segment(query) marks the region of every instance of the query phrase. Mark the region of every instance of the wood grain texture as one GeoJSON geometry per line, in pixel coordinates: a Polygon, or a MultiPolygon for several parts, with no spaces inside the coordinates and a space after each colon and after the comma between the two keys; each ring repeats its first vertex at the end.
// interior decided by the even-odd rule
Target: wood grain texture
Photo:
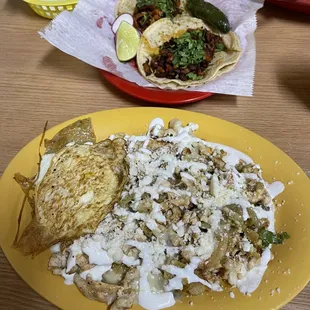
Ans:
{"type": "MultiPolygon", "coordinates": [[[[55,49],[39,37],[36,31],[47,25],[47,20],[37,16],[21,0],[0,0],[0,160],[0,176],[9,162],[24,145],[41,133],[45,120],[49,120],[51,126],[82,114],[108,109],[146,105],[145,103],[122,94],[102,79],[97,70],[55,49]]],[[[282,149],[300,165],[306,173],[310,176],[310,64],[309,17],[270,6],[267,6],[258,13],[257,50],[257,61],[254,97],[250,98],[216,95],[204,101],[180,107],[184,109],[208,114],[234,122],[261,135],[282,149]]],[[[17,275],[0,251],[0,309],[41,309],[51,310],[56,308],[37,294],[17,275]]],[[[303,310],[310,309],[310,285],[283,309],[287,310],[303,310]]]]}

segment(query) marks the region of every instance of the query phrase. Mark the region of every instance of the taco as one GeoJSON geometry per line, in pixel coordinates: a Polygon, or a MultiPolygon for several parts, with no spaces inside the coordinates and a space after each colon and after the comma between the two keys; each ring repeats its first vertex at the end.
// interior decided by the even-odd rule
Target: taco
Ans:
{"type": "Polygon", "coordinates": [[[201,85],[218,77],[224,73],[231,71],[238,61],[242,53],[240,41],[237,35],[233,31],[226,34],[216,34],[199,19],[186,16],[180,16],[173,19],[165,18],[154,23],[143,32],[137,54],[137,62],[139,70],[143,77],[154,85],[163,88],[178,89],[201,85]]]}
{"type": "Polygon", "coordinates": [[[120,16],[121,14],[128,13],[132,15],[134,20],[134,27],[142,32],[149,26],[158,20],[162,18],[172,18],[183,12],[184,4],[183,0],[118,0],[115,9],[115,13],[116,17],[120,16]]]}

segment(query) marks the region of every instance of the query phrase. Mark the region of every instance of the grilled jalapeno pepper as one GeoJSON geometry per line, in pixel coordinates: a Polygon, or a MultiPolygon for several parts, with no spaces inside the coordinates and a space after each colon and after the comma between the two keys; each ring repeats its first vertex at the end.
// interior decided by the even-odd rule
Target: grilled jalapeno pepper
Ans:
{"type": "Polygon", "coordinates": [[[193,16],[202,20],[207,24],[223,33],[227,33],[229,32],[231,28],[228,19],[224,13],[216,7],[210,3],[206,2],[203,0],[187,0],[186,8],[192,15],[193,16]]]}

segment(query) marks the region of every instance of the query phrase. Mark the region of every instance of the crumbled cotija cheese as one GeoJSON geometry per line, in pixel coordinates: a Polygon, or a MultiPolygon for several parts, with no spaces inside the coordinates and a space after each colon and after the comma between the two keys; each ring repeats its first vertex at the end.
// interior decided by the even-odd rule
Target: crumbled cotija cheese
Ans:
{"type": "MultiPolygon", "coordinates": [[[[89,261],[101,267],[88,272],[100,279],[100,270],[105,272],[115,263],[122,263],[128,266],[137,266],[140,271],[140,283],[144,285],[141,299],[148,304],[149,285],[146,281],[148,275],[158,276],[164,270],[171,276],[165,292],[158,292],[159,296],[173,306],[171,291],[183,288],[183,279],[190,283],[201,283],[215,290],[222,290],[217,281],[212,282],[202,274],[194,273],[202,266],[207,266],[222,239],[230,238],[229,229],[221,232],[222,226],[231,225],[223,214],[227,206],[240,206],[241,218],[245,222],[249,217],[248,208],[252,209],[259,219],[266,218],[270,221],[270,230],[274,230],[273,205],[264,210],[257,204],[250,202],[247,191],[248,182],[261,181],[267,189],[267,184],[262,180],[259,166],[253,164],[252,160],[244,154],[228,147],[204,141],[192,135],[193,131],[199,128],[194,123],[182,128],[172,136],[164,136],[163,120],[152,121],[148,134],[140,136],[124,136],[127,143],[127,160],[129,168],[129,179],[121,195],[121,200],[115,205],[113,210],[101,223],[94,234],[83,237],[75,241],[68,249],[70,255],[63,275],[67,282],[74,278],[67,274],[76,263],[76,255],[84,253],[88,255],[89,261]],[[238,172],[236,166],[240,161],[252,166],[253,172],[238,172]]],[[[238,241],[230,239],[238,249],[236,257],[231,257],[229,251],[225,252],[225,279],[232,285],[237,286],[242,293],[250,295],[257,287],[271,258],[270,250],[263,251],[260,261],[248,263],[247,258],[255,246],[245,237],[239,237],[238,241]]],[[[92,197],[89,192],[82,200],[87,202],[92,197]]],[[[230,297],[235,298],[234,292],[230,292],[230,297]]],[[[219,276],[210,272],[210,276],[219,276]]]]}

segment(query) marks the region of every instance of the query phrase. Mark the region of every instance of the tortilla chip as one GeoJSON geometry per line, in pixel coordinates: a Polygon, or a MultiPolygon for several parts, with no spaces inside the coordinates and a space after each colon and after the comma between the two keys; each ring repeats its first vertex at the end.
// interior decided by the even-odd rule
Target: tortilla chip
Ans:
{"type": "Polygon", "coordinates": [[[51,153],[56,153],[69,143],[73,142],[76,144],[83,144],[89,142],[96,143],[96,138],[91,122],[90,118],[86,118],[88,119],[79,120],[66,127],[61,130],[50,140],[46,139],[44,140],[46,150],[46,154],[51,153]]]}
{"type": "Polygon", "coordinates": [[[112,141],[108,139],[93,145],[84,145],[76,144],[66,147],[59,148],[77,138],[77,143],[94,138],[90,121],[85,122],[81,121],[77,122],[60,131],[51,141],[49,151],[53,150],[58,152],[52,156],[49,166],[42,180],[35,178],[28,179],[16,173],[15,179],[21,186],[26,195],[27,199],[33,201],[33,209],[32,220],[23,232],[20,240],[17,235],[13,245],[25,255],[36,255],[58,242],[69,242],[86,234],[94,233],[98,225],[112,209],[114,204],[119,198],[124,185],[127,181],[128,171],[126,160],[125,140],[118,138],[112,141]],[[64,133],[70,134],[68,139],[64,133]],[[82,133],[83,137],[77,136],[82,133]]]}

